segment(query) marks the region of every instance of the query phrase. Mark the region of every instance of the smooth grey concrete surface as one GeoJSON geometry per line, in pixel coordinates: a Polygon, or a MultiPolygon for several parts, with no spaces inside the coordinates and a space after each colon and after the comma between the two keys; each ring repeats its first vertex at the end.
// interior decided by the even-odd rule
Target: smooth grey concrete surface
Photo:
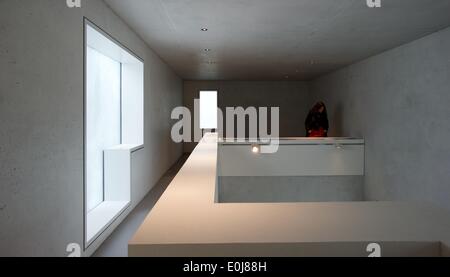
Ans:
{"type": "MultiPolygon", "coordinates": [[[[193,112],[194,108],[194,99],[198,99],[200,90],[218,90],[218,104],[225,115],[225,107],[241,107],[245,108],[250,107],[280,107],[280,137],[296,137],[305,135],[304,123],[309,109],[308,105],[309,103],[307,82],[293,81],[184,81],[183,88],[183,104],[193,112]]],[[[184,152],[191,152],[197,143],[184,143],[184,152]]],[[[226,116],[224,116],[224,126],[226,126],[226,116]]],[[[194,120],[194,116],[192,116],[192,123],[194,120]]],[[[226,129],[224,131],[226,136],[226,129]]]]}
{"type": "Polygon", "coordinates": [[[450,210],[450,91],[450,28],[444,30],[366,60],[310,82],[311,102],[319,99],[324,100],[328,107],[331,126],[330,135],[340,135],[364,137],[366,142],[366,155],[365,196],[366,200],[416,200],[427,201],[450,210]]]}
{"type": "Polygon", "coordinates": [[[368,8],[366,0],[199,0],[192,1],[179,0],[105,0],[108,4],[146,40],[185,80],[284,80],[286,75],[295,80],[304,80],[327,73],[444,28],[450,26],[450,0],[382,0],[382,8],[368,8]],[[213,50],[204,54],[203,48],[209,48],[213,50]],[[200,32],[203,27],[209,28],[209,32],[200,32]]]}
{"type": "Polygon", "coordinates": [[[167,187],[184,164],[189,156],[184,154],[164,175],[156,184],[143,200],[133,210],[112,233],[103,243],[93,255],[95,257],[128,257],[128,242],[132,237],[161,196],[167,187]]]}
{"type": "Polygon", "coordinates": [[[253,176],[218,176],[218,194],[220,203],[275,203],[298,202],[331,202],[354,201],[363,201],[363,176],[253,176]]]}
{"type": "MultiPolygon", "coordinates": [[[[182,105],[182,80],[101,0],[82,1],[82,8],[67,8],[66,1],[54,0],[24,1],[4,0],[0,2],[0,224],[0,256],[67,256],[66,248],[69,243],[83,244],[83,25],[83,17],[87,17],[129,48],[145,61],[145,148],[136,153],[136,158],[132,162],[133,178],[131,207],[117,220],[122,220],[130,210],[135,207],[164,173],[182,155],[182,146],[172,143],[170,136],[171,123],[170,118],[172,107],[182,105]]],[[[115,226],[114,224],[83,255],[89,255],[115,226]]]]}

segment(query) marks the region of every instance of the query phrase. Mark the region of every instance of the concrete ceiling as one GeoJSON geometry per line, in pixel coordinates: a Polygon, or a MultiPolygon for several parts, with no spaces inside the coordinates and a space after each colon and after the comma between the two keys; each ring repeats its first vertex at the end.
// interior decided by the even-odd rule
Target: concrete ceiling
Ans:
{"type": "Polygon", "coordinates": [[[382,0],[382,8],[368,8],[365,0],[105,0],[107,4],[139,34],[163,60],[169,64],[183,79],[194,80],[308,80],[384,51],[422,37],[426,35],[450,26],[450,0],[382,0]],[[208,28],[208,32],[203,32],[200,28],[208,28]],[[212,49],[208,53],[203,49],[212,49]]]}

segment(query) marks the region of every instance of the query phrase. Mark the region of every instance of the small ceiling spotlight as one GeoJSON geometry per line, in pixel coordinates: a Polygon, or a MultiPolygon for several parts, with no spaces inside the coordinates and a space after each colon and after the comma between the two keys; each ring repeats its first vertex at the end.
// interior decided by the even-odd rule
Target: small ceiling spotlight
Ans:
{"type": "Polygon", "coordinates": [[[206,32],[208,31],[208,28],[201,28],[201,31],[206,32]]]}
{"type": "Polygon", "coordinates": [[[210,52],[212,50],[208,48],[205,48],[204,51],[206,52],[210,52]]]}
{"type": "Polygon", "coordinates": [[[252,153],[256,154],[260,153],[260,146],[258,145],[252,145],[252,153]]]}

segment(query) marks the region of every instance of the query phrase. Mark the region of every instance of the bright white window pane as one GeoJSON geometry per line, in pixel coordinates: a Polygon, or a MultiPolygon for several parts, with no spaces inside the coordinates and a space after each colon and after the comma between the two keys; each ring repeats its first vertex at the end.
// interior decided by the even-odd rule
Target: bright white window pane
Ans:
{"type": "Polygon", "coordinates": [[[217,129],[217,109],[218,105],[217,96],[217,91],[200,91],[200,129],[217,129]]]}
{"type": "Polygon", "coordinates": [[[112,146],[121,144],[121,92],[120,88],[121,70],[121,63],[106,56],[90,47],[87,47],[87,68],[86,119],[86,154],[87,208],[89,212],[103,202],[104,189],[103,168],[104,164],[103,157],[104,150],[112,146]]]}
{"type": "Polygon", "coordinates": [[[144,145],[144,122],[143,124],[144,116],[144,96],[143,92],[144,88],[144,78],[143,74],[144,70],[144,64],[138,60],[132,57],[128,58],[133,62],[122,63],[122,144],[144,145]]]}

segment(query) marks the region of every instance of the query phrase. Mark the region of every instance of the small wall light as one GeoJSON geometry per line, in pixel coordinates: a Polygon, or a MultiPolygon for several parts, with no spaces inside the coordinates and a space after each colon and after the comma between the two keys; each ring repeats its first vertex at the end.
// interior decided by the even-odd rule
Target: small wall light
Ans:
{"type": "Polygon", "coordinates": [[[260,146],[258,145],[252,145],[252,153],[256,154],[260,153],[260,146]]]}

